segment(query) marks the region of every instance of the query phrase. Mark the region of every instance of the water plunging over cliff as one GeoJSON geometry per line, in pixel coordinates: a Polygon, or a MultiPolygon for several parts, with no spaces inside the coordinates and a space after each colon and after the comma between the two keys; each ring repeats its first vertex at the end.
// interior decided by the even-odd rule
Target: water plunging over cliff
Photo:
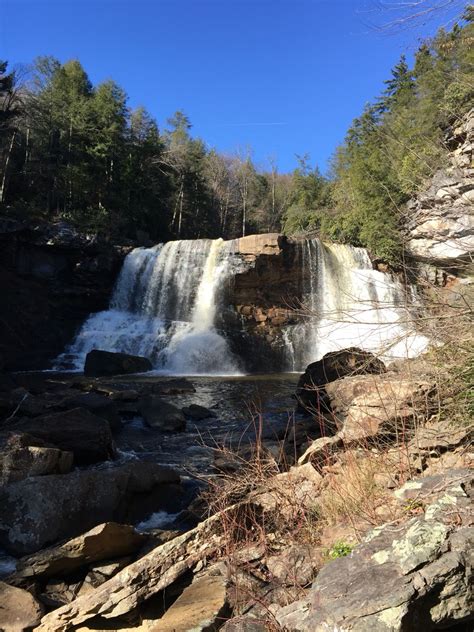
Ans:
{"type": "MultiPolygon", "coordinates": [[[[264,326],[249,332],[243,323],[240,331],[231,298],[226,292],[234,280],[257,265],[259,255],[239,251],[239,242],[217,239],[176,241],[150,248],[137,248],[126,257],[107,311],[91,315],[70,347],[57,360],[56,367],[82,370],[86,354],[93,349],[124,352],[148,357],[156,369],[179,374],[236,374],[245,364],[245,359],[265,352],[261,344],[266,345],[281,357],[273,366],[282,371],[300,371],[329,351],[354,346],[380,353],[384,359],[417,355],[426,347],[426,338],[413,334],[413,293],[390,275],[374,270],[366,250],[344,245],[327,245],[316,239],[287,243],[284,261],[294,268],[294,276],[298,281],[301,305],[296,324],[279,326],[276,338],[268,335],[264,326]],[[226,320],[225,313],[235,314],[226,320]],[[217,330],[216,321],[224,324],[217,330]]],[[[262,260],[268,277],[257,276],[257,293],[262,301],[277,301],[281,289],[280,305],[285,305],[289,299],[286,282],[271,286],[279,274],[267,250],[262,260]]],[[[259,366],[268,371],[263,354],[259,366]]]]}
{"type": "Polygon", "coordinates": [[[157,369],[180,374],[235,373],[239,371],[238,362],[229,349],[226,340],[214,327],[215,314],[219,291],[228,272],[229,253],[232,243],[219,240],[188,240],[171,242],[151,248],[139,248],[132,251],[126,258],[112,297],[109,310],[92,315],[84,324],[74,342],[57,361],[57,367],[69,363],[75,370],[81,370],[87,353],[93,349],[124,352],[148,357],[157,369]]]}
{"type": "Polygon", "coordinates": [[[285,335],[288,361],[294,370],[299,370],[328,352],[353,346],[376,352],[385,360],[415,356],[425,350],[428,342],[425,337],[414,333],[414,309],[416,305],[414,290],[411,286],[407,287],[388,274],[374,270],[370,259],[365,249],[339,244],[324,244],[316,239],[301,242],[302,255],[303,297],[301,308],[303,321],[294,326],[286,328],[285,335]]]}

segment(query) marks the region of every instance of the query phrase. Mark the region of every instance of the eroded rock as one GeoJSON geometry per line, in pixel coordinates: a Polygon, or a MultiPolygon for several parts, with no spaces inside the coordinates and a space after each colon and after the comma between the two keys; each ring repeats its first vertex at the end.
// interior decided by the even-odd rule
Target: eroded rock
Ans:
{"type": "Polygon", "coordinates": [[[472,505],[472,473],[464,471],[464,485],[448,486],[443,496],[427,507],[423,515],[412,519],[400,525],[388,524],[372,531],[363,542],[348,555],[326,565],[317,576],[307,598],[280,609],[276,614],[279,624],[289,631],[321,632],[333,629],[361,632],[402,632],[406,630],[428,630],[443,629],[474,618],[472,606],[472,546],[474,539],[474,529],[471,525],[472,505]],[[451,519],[455,511],[456,520],[451,519]]]}

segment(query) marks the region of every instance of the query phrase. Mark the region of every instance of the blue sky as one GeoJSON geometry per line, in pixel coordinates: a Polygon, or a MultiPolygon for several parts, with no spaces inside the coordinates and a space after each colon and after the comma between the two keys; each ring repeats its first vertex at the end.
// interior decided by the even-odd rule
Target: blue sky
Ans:
{"type": "Polygon", "coordinates": [[[39,55],[52,55],[63,61],[78,57],[94,83],[113,78],[128,92],[130,106],[145,105],[163,127],[168,116],[178,109],[185,110],[193,125],[193,133],[221,151],[230,152],[239,147],[253,146],[256,163],[264,167],[269,156],[275,156],[281,172],[295,167],[295,154],[309,153],[313,162],[326,170],[330,156],[341,141],[352,119],[360,113],[365,103],[376,96],[402,53],[412,57],[420,37],[434,34],[439,24],[448,24],[456,10],[436,16],[427,23],[389,33],[382,33],[373,26],[391,21],[391,11],[382,11],[377,0],[24,0],[0,0],[0,57],[14,63],[27,63],[39,55]]]}

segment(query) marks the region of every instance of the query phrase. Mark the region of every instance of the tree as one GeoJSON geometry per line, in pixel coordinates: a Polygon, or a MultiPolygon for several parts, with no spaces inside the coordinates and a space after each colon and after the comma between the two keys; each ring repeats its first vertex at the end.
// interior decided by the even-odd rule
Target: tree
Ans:
{"type": "Polygon", "coordinates": [[[0,146],[2,170],[0,176],[0,204],[5,202],[9,169],[11,163],[11,159],[18,132],[15,119],[18,117],[21,103],[19,95],[15,72],[7,73],[8,62],[0,60],[0,146]]]}

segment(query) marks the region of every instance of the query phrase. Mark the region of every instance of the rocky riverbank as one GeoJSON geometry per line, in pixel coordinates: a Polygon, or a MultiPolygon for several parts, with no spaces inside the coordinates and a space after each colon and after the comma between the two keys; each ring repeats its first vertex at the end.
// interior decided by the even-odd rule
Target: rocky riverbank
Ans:
{"type": "Polygon", "coordinates": [[[266,432],[264,415],[251,444],[216,446],[213,469],[207,477],[203,498],[193,500],[201,483],[189,490],[189,472],[173,470],[143,459],[123,464],[118,449],[123,424],[139,415],[157,436],[188,436],[183,428],[220,413],[189,402],[197,390],[189,380],[168,378],[89,378],[77,376],[17,375],[15,387],[2,393],[2,427],[0,533],[2,547],[17,559],[15,569],[3,559],[4,576],[0,588],[2,630],[226,630],[327,630],[327,625],[346,630],[467,630],[473,613],[469,585],[472,580],[468,557],[472,550],[472,425],[451,422],[439,415],[439,372],[426,360],[409,361],[387,369],[368,354],[352,349],[311,366],[301,378],[296,396],[309,414],[291,419],[278,439],[266,432]],[[149,515],[174,515],[165,530],[153,528],[149,515]]]}

